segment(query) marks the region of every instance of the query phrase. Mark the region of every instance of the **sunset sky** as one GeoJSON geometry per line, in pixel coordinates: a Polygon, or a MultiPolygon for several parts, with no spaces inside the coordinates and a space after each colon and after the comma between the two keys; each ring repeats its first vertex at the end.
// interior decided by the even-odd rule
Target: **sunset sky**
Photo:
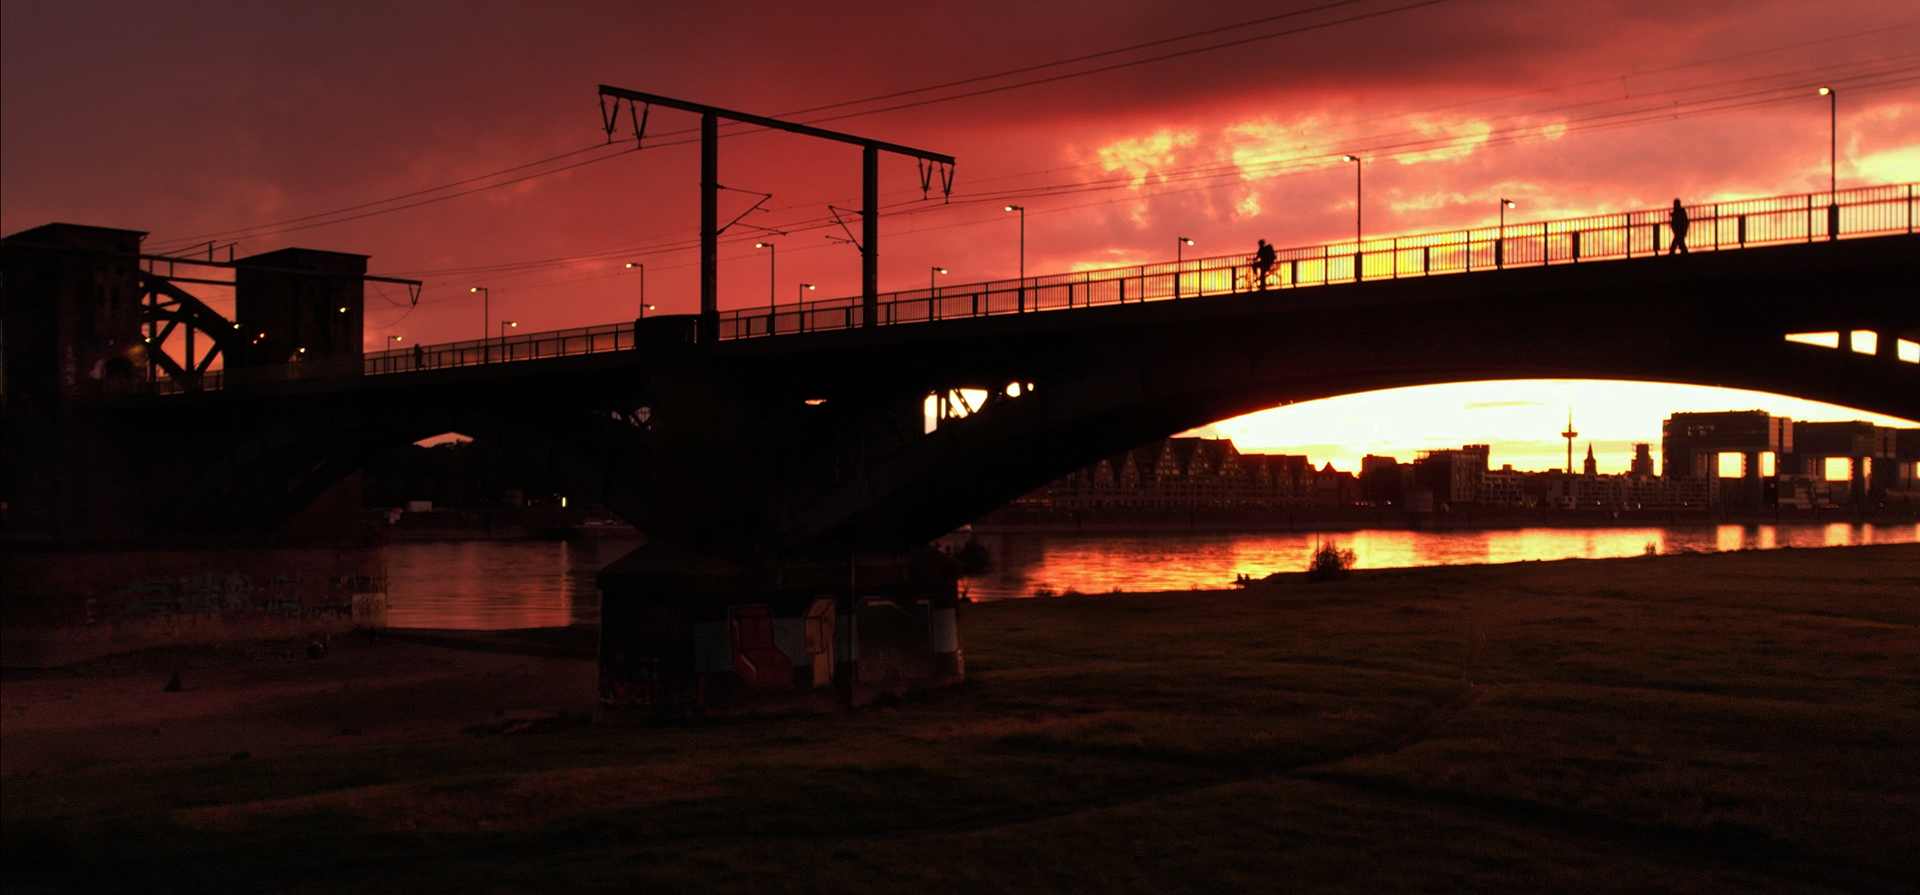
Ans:
{"type": "MultiPolygon", "coordinates": [[[[663,314],[695,311],[698,162],[691,115],[655,108],[645,150],[604,142],[594,88],[602,83],[808,122],[958,157],[953,202],[923,201],[911,160],[883,160],[882,290],[920,287],[937,264],[954,284],[1015,275],[1018,223],[1003,204],[1027,206],[1026,270],[1041,273],[1170,259],[1177,236],[1197,240],[1188,256],[1250,252],[1259,237],[1287,247],[1350,238],[1355,209],[1350,151],[1365,159],[1365,227],[1370,235],[1489,225],[1503,196],[1519,203],[1509,221],[1826,189],[1829,108],[1816,86],[1837,87],[1840,186],[1920,180],[1920,12],[1910,2],[1390,0],[1188,3],[411,3],[5,2],[0,13],[0,233],[58,220],[151,231],[150,251],[214,241],[245,255],[293,245],[370,254],[372,272],[427,282],[417,309],[391,286],[369,293],[368,346],[473,338],[488,330],[472,285],[490,288],[493,317],[540,330],[632,319],[645,263],[647,297],[663,314]]],[[[1567,407],[1610,471],[1623,469],[1633,441],[1657,439],[1668,410],[1762,408],[1801,419],[1884,418],[1751,393],[1592,383],[1477,383],[1313,402],[1209,427],[1251,450],[1302,452],[1348,469],[1358,456],[1491,441],[1496,465],[1559,466],[1567,407]]],[[[828,207],[859,204],[857,148],[764,131],[722,141],[723,221],[769,192],[773,198],[722,241],[721,307],[768,303],[768,238],[779,247],[773,298],[791,302],[803,281],[821,297],[857,294],[860,258],[823,223],[828,207]]]]}

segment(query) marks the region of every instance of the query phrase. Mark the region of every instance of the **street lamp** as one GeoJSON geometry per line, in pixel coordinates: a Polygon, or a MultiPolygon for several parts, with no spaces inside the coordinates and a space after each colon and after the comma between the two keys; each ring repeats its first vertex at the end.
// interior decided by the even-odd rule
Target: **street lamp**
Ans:
{"type": "Polygon", "coordinates": [[[508,357],[505,340],[505,330],[510,327],[517,328],[518,322],[502,320],[500,323],[500,339],[503,349],[503,360],[508,357]]]}
{"type": "Polygon", "coordinates": [[[629,269],[638,268],[640,276],[640,289],[639,312],[638,317],[643,319],[646,311],[653,307],[645,302],[645,263],[629,262],[624,265],[629,269]]]}
{"type": "Polygon", "coordinates": [[[931,299],[936,288],[936,279],[938,275],[945,275],[949,273],[945,267],[933,266],[930,267],[929,290],[931,299]]]}
{"type": "Polygon", "coordinates": [[[1018,312],[1024,312],[1025,308],[1024,242],[1024,224],[1026,209],[1022,206],[1008,204],[1004,209],[1009,212],[1018,211],[1020,218],[1019,255],[1019,267],[1018,312]]]}
{"type": "Polygon", "coordinates": [[[775,274],[777,259],[777,249],[772,242],[757,242],[755,248],[764,248],[769,250],[769,303],[770,307],[775,304],[774,294],[775,274]]]}
{"type": "Polygon", "coordinates": [[[489,349],[485,339],[485,324],[490,321],[490,292],[488,287],[470,287],[470,293],[479,293],[483,295],[483,321],[482,336],[483,352],[482,363],[488,362],[490,358],[488,357],[489,349]]]}
{"type": "Polygon", "coordinates": [[[1354,267],[1354,276],[1356,281],[1361,279],[1362,269],[1361,247],[1362,231],[1362,184],[1361,175],[1362,167],[1361,160],[1358,156],[1351,154],[1343,155],[1343,161],[1353,162],[1356,166],[1356,245],[1354,267]]]}
{"type": "Polygon", "coordinates": [[[1509,209],[1517,207],[1516,203],[1506,198],[1501,198],[1499,209],[1500,220],[1499,229],[1499,234],[1496,240],[1496,268],[1503,267],[1504,223],[1505,212],[1509,209]]]}
{"type": "Polygon", "coordinates": [[[1343,161],[1355,163],[1356,167],[1356,246],[1360,242],[1362,231],[1362,197],[1361,160],[1357,155],[1348,154],[1343,156],[1343,161]]]}
{"type": "Polygon", "coordinates": [[[1830,103],[1830,203],[1828,209],[1828,230],[1829,240],[1837,239],[1839,215],[1837,200],[1837,92],[1827,86],[1823,86],[1818,89],[1819,94],[1829,97],[1830,103]]]}
{"type": "Polygon", "coordinates": [[[1175,299],[1180,297],[1183,260],[1183,251],[1185,247],[1194,245],[1194,240],[1180,235],[1176,240],[1175,299]]]}
{"type": "Polygon", "coordinates": [[[796,327],[797,331],[805,332],[804,295],[806,291],[812,291],[816,288],[814,284],[806,283],[798,283],[796,293],[796,312],[797,318],[796,327]]]}

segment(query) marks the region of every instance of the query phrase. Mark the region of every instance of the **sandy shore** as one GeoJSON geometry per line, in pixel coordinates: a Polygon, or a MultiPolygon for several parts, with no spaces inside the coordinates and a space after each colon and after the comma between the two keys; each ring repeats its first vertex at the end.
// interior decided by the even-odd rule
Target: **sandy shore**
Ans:
{"type": "Polygon", "coordinates": [[[320,661],[293,644],[143,653],[50,672],[9,672],[0,685],[4,865],[10,891],[110,890],[293,891],[1285,891],[1915,891],[1920,837],[1920,544],[1368,572],[1322,584],[1287,576],[1235,591],[1095,595],[971,605],[963,619],[969,682],[856,715],[612,730],[580,723],[592,705],[592,631],[395,633],[379,642],[336,638],[320,661]],[[162,692],[176,669],[185,689],[162,692]]]}

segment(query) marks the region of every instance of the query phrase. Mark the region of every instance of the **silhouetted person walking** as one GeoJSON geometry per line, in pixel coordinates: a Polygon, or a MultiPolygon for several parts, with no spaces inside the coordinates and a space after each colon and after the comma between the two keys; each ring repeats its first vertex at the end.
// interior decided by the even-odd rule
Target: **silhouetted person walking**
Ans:
{"type": "Polygon", "coordinates": [[[1276,253],[1273,247],[1262,238],[1258,243],[1258,248],[1254,256],[1253,267],[1258,277],[1258,288],[1263,291],[1267,289],[1267,278],[1276,261],[1276,253]]]}
{"type": "Polygon", "coordinates": [[[1676,253],[1684,254],[1688,253],[1686,239],[1690,224],[1688,215],[1680,199],[1675,198],[1670,217],[1670,224],[1673,235],[1673,240],[1669,251],[1670,255],[1676,253]]]}
{"type": "Polygon", "coordinates": [[[412,350],[412,357],[415,370],[420,370],[425,368],[425,354],[424,347],[417,343],[412,350]]]}

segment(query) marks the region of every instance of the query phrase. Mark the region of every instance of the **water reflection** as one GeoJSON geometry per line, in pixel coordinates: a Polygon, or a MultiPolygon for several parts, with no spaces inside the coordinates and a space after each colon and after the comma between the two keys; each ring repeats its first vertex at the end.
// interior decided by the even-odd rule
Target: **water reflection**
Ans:
{"type": "Polygon", "coordinates": [[[387,547],[390,626],[482,630],[562,626],[598,622],[599,598],[593,575],[601,568],[635,547],[640,542],[605,539],[587,539],[568,542],[520,541],[474,541],[395,543],[387,547]]]}
{"type": "MultiPolygon", "coordinates": [[[[1237,573],[1260,578],[1274,571],[1303,571],[1318,541],[1328,539],[1355,552],[1357,567],[1378,568],[1642,555],[1650,544],[1663,553],[1920,542],[1920,525],[1840,525],[1752,525],[1429,532],[1378,530],[1334,533],[1161,533],[1141,535],[980,534],[993,552],[996,570],[968,584],[973,598],[986,600],[1028,597],[1043,587],[1054,591],[1175,590],[1229,587],[1237,573]]],[[[599,600],[593,574],[637,545],[637,541],[594,539],[571,542],[468,541],[393,544],[388,547],[389,625],[487,630],[597,623],[599,600]]]]}
{"type": "Polygon", "coordinates": [[[1379,568],[1643,555],[1650,545],[1661,553],[1701,552],[1911,542],[1920,541],[1920,524],[1879,525],[1838,523],[1827,525],[1738,525],[1588,529],[1550,528],[1445,532],[1378,530],[1332,533],[1159,533],[1143,535],[983,534],[978,537],[992,548],[997,566],[993,572],[969,583],[973,598],[990,600],[1032,596],[1036,590],[1098,592],[1116,590],[1168,590],[1227,587],[1239,573],[1258,578],[1276,571],[1303,571],[1319,540],[1330,540],[1355,553],[1356,568],[1379,568]]]}

